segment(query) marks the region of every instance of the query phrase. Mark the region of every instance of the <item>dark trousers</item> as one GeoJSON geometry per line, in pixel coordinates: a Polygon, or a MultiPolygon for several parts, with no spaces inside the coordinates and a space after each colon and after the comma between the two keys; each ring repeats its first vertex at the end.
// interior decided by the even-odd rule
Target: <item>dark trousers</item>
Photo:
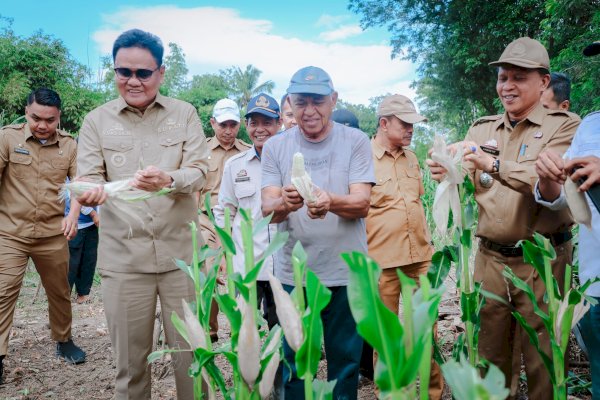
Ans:
{"type": "Polygon", "coordinates": [[[79,296],[89,295],[94,276],[97,258],[98,236],[98,231],[97,226],[93,225],[79,230],[75,238],[68,242],[69,246],[69,267],[68,280],[71,288],[75,285],[77,293],[79,296]]]}
{"type": "Polygon", "coordinates": [[[267,322],[269,329],[271,329],[278,323],[278,319],[276,313],[276,307],[274,299],[272,290],[268,281],[256,281],[257,289],[257,302],[259,309],[263,309],[263,317],[267,322]]]}
{"type": "MultiPolygon", "coordinates": [[[[586,348],[587,348],[590,364],[592,384],[592,396],[594,400],[600,399],[600,304],[590,308],[579,323],[586,348]]],[[[600,301],[600,298],[594,297],[599,301],[600,301]]]]}
{"type": "MultiPolygon", "coordinates": [[[[320,315],[324,326],[324,339],[327,364],[327,381],[337,380],[333,395],[334,400],[357,400],[357,392],[358,374],[363,342],[356,329],[356,324],[349,308],[346,285],[338,287],[328,287],[332,292],[331,301],[320,315]]],[[[290,368],[284,367],[283,381],[285,382],[284,391],[286,400],[304,399],[304,390],[303,381],[297,378],[295,363],[295,354],[284,339],[284,354],[290,368]]],[[[284,289],[289,293],[295,288],[289,285],[283,285],[284,289]]]]}

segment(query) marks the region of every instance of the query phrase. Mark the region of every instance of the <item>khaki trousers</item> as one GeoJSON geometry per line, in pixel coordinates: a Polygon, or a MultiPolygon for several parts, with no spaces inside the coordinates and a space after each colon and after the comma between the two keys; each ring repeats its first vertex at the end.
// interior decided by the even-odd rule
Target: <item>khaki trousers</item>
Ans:
{"type": "MultiPolygon", "coordinates": [[[[547,306],[543,301],[545,286],[537,271],[530,265],[525,263],[522,257],[505,257],[480,246],[475,261],[475,280],[482,283],[482,288],[501,297],[514,306],[537,332],[541,348],[551,356],[549,336],[541,320],[534,312],[531,301],[525,294],[502,276],[505,265],[510,267],[518,277],[527,283],[533,289],[538,303],[543,311],[547,312],[547,306]]],[[[506,385],[510,389],[513,364],[514,335],[516,323],[508,306],[488,298],[481,312],[481,328],[479,336],[479,355],[499,367],[504,374],[506,385]]],[[[548,374],[539,355],[523,329],[519,329],[521,351],[523,355],[528,385],[528,399],[533,400],[546,400],[552,398],[552,385],[548,374]]],[[[552,263],[553,272],[562,291],[564,280],[565,265],[571,262],[572,246],[569,242],[556,247],[557,258],[552,263]]]]}
{"type": "MultiPolygon", "coordinates": [[[[419,283],[419,276],[426,274],[431,263],[430,261],[425,261],[395,268],[389,268],[383,269],[379,281],[379,290],[382,300],[387,307],[397,315],[399,312],[399,304],[401,292],[401,286],[399,278],[397,274],[397,269],[400,269],[405,275],[419,283]]],[[[428,392],[431,400],[441,400],[444,384],[440,366],[432,358],[430,379],[428,392]]],[[[434,326],[434,338],[437,338],[437,322],[434,326]]],[[[377,354],[374,350],[374,366],[377,361],[377,354]]]]}
{"type": "MultiPolygon", "coordinates": [[[[200,212],[199,218],[200,230],[203,240],[211,249],[215,249],[219,247],[216,232],[211,222],[206,214],[200,212]]],[[[211,338],[217,338],[219,326],[218,323],[218,314],[219,310],[217,302],[213,299],[211,306],[211,310],[209,320],[211,338]]],[[[207,260],[207,265],[212,265],[212,259],[207,260]]]]}
{"type": "MultiPolygon", "coordinates": [[[[171,315],[174,310],[183,319],[182,298],[189,302],[195,299],[193,283],[185,273],[179,269],[163,273],[124,273],[102,270],[102,296],[116,364],[115,399],[120,400],[130,400],[151,399],[151,370],[146,357],[151,353],[157,301],[157,297],[160,298],[164,329],[169,348],[189,349],[190,347],[175,329],[171,321],[171,315]]],[[[187,375],[192,359],[191,351],[171,353],[177,391],[177,399],[182,400],[193,400],[193,380],[187,375]]]]}
{"type": "Polygon", "coordinates": [[[7,355],[10,328],[12,327],[15,308],[28,262],[29,257],[31,257],[39,274],[48,299],[48,309],[52,340],[64,342],[70,339],[72,318],[70,296],[70,289],[68,281],[68,267],[69,255],[67,241],[63,234],[44,238],[24,238],[0,233],[0,355],[7,355]]]}

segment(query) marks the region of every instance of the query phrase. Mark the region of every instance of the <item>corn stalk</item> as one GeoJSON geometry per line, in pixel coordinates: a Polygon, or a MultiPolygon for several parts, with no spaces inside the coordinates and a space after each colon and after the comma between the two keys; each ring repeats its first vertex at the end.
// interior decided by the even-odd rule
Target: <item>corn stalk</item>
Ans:
{"type": "Polygon", "coordinates": [[[402,289],[403,320],[386,307],[379,294],[378,282],[381,271],[375,261],[359,252],[343,253],[342,257],[349,266],[349,275],[348,296],[352,314],[357,324],[357,330],[366,342],[370,344],[379,355],[375,370],[374,380],[380,391],[380,399],[427,399],[433,344],[433,326],[437,320],[439,304],[445,290],[443,284],[436,288],[432,287],[427,277],[421,275],[418,290],[416,282],[398,271],[402,289]],[[419,378],[421,390],[417,396],[416,378],[419,378]]]}
{"type": "Polygon", "coordinates": [[[553,400],[567,400],[567,383],[568,379],[565,373],[565,356],[570,332],[572,328],[586,312],[590,305],[594,305],[598,302],[592,297],[586,295],[585,290],[600,279],[591,280],[580,286],[575,283],[571,266],[567,264],[565,272],[565,282],[561,292],[558,282],[552,273],[551,261],[556,258],[556,253],[549,240],[539,233],[535,233],[532,241],[523,241],[518,244],[523,248],[524,260],[535,268],[542,279],[546,288],[546,295],[543,300],[547,303],[548,313],[542,310],[531,287],[518,277],[514,273],[509,267],[505,267],[503,275],[512,281],[513,285],[523,291],[532,302],[535,314],[540,317],[550,337],[551,354],[547,354],[541,347],[536,330],[529,325],[521,314],[515,310],[511,312],[527,333],[531,342],[536,348],[549,374],[553,387],[553,400]]]}

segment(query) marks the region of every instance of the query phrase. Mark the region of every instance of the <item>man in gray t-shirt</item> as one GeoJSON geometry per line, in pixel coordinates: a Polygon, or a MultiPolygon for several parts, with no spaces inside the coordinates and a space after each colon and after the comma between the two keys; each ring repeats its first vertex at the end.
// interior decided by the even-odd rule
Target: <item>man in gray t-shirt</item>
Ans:
{"type": "MultiPolygon", "coordinates": [[[[275,269],[286,290],[292,292],[294,280],[290,256],[294,245],[299,239],[308,254],[308,266],[332,292],[331,302],[322,313],[329,380],[337,379],[333,398],[356,399],[358,372],[362,343],[350,310],[347,297],[347,267],[339,256],[341,252],[354,251],[367,252],[365,218],[369,210],[371,187],[375,182],[370,143],[364,132],[332,122],[330,118],[337,100],[331,79],[325,71],[316,67],[304,67],[294,74],[287,90],[297,126],[269,140],[264,146],[262,158],[262,208],[265,215],[274,213],[272,221],[279,223],[278,230],[289,231],[289,241],[280,252],[275,269]],[[295,152],[304,154],[305,166],[315,185],[316,202],[306,202],[291,183],[292,160],[295,152]]],[[[284,368],[285,399],[304,398],[303,383],[296,377],[293,352],[284,342],[284,352],[291,369],[284,368]]]]}

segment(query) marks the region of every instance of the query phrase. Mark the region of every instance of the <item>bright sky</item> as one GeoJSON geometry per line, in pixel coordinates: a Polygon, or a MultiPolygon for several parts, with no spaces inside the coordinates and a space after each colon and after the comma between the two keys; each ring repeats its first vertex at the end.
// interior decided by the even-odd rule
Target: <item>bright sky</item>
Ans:
{"type": "Polygon", "coordinates": [[[295,71],[306,65],[317,65],[329,72],[341,99],[355,103],[368,104],[369,98],[387,93],[401,93],[414,99],[414,90],[408,87],[415,78],[415,68],[410,62],[391,59],[388,32],[384,29],[361,30],[358,16],[347,10],[347,0],[259,1],[230,0],[212,1],[105,0],[53,1],[27,0],[8,1],[3,0],[0,15],[13,19],[13,29],[17,35],[28,36],[38,30],[62,40],[77,60],[97,72],[100,56],[110,55],[113,41],[124,29],[139,28],[160,36],[167,50],[169,42],[177,43],[184,51],[190,75],[213,73],[233,65],[243,67],[252,64],[263,72],[260,81],[273,80],[276,84],[274,93],[276,97],[284,93],[290,78],[295,71]]]}

